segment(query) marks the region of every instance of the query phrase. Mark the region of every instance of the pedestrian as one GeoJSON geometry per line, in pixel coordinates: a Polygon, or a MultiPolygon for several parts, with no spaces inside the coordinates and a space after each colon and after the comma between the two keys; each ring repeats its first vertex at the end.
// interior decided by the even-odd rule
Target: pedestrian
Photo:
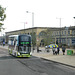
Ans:
{"type": "Polygon", "coordinates": [[[45,46],[45,52],[46,50],[48,47],[49,46],[45,46]]]}
{"type": "Polygon", "coordinates": [[[62,48],[63,55],[65,55],[65,51],[66,49],[63,45],[62,48]]]}
{"type": "Polygon", "coordinates": [[[58,45],[57,49],[57,53],[59,56],[59,52],[60,50],[58,45]]]}
{"type": "Polygon", "coordinates": [[[55,47],[52,48],[53,54],[54,56],[55,54],[55,47]]]}
{"type": "Polygon", "coordinates": [[[39,53],[39,46],[37,46],[37,53],[39,53]]]}
{"type": "Polygon", "coordinates": [[[55,53],[57,56],[57,47],[55,47],[55,53]]]}
{"type": "Polygon", "coordinates": [[[5,41],[3,41],[3,46],[5,46],[5,41]]]}

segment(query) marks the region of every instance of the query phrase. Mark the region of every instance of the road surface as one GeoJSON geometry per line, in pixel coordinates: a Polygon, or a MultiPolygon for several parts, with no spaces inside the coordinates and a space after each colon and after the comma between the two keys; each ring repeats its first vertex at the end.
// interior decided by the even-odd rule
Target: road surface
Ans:
{"type": "Polygon", "coordinates": [[[36,57],[33,56],[29,58],[16,58],[8,54],[8,50],[6,49],[0,49],[0,75],[75,75],[75,69],[73,68],[71,68],[67,66],[56,63],[54,63],[50,61],[49,61],[36,57]]]}

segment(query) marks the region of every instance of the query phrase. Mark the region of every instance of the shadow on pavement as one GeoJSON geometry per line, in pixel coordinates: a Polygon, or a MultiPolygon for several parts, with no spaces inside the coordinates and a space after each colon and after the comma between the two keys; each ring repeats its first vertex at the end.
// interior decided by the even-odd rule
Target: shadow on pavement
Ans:
{"type": "Polygon", "coordinates": [[[28,57],[16,57],[11,55],[5,56],[6,55],[2,56],[1,55],[0,60],[14,59],[26,59],[26,60],[35,58],[38,58],[34,56],[28,57]]]}
{"type": "Polygon", "coordinates": [[[0,59],[1,60],[13,59],[16,59],[16,57],[10,56],[1,56],[0,59]]]}

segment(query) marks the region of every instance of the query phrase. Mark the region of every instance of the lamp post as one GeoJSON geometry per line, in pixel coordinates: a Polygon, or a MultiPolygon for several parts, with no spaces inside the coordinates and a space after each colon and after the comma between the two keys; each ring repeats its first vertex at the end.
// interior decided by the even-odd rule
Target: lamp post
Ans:
{"type": "MultiPolygon", "coordinates": [[[[75,26],[75,22],[74,20],[74,24],[75,26]]],[[[73,17],[74,18],[75,20],[75,17],[73,17]]]]}
{"type": "Polygon", "coordinates": [[[25,33],[25,24],[27,24],[27,22],[21,22],[24,23],[24,35],[25,33]]]}
{"type": "Polygon", "coordinates": [[[63,18],[55,18],[60,20],[60,45],[61,43],[61,19],[63,18]]]}
{"type": "Polygon", "coordinates": [[[75,17],[73,17],[74,18],[75,20],[75,17]]]}
{"type": "MultiPolygon", "coordinates": [[[[27,12],[25,13],[32,13],[32,29],[34,26],[34,12],[25,11],[27,12]]],[[[33,38],[33,28],[32,30],[32,40],[33,38]]]]}
{"type": "Polygon", "coordinates": [[[68,27],[65,27],[66,33],[66,45],[68,45],[68,27]]]}
{"type": "MultiPolygon", "coordinates": [[[[75,21],[74,22],[74,28],[72,30],[73,40],[72,41],[75,47],[75,21]]],[[[75,17],[73,17],[74,19],[75,20],[75,17]]]]}
{"type": "Polygon", "coordinates": [[[34,27],[34,12],[25,11],[27,12],[25,13],[32,13],[32,27],[34,27]]]}
{"type": "MultiPolygon", "coordinates": [[[[75,22],[74,20],[74,24],[73,35],[75,35],[75,31],[74,33],[75,27],[75,22]]],[[[75,17],[73,17],[74,19],[75,20],[75,17]]]]}
{"type": "MultiPolygon", "coordinates": [[[[25,11],[27,12],[25,13],[31,13],[32,15],[32,29],[34,26],[34,12],[25,11]]],[[[33,40],[34,40],[33,37],[33,28],[32,31],[32,39],[33,49],[34,51],[34,47],[33,40]]]]}

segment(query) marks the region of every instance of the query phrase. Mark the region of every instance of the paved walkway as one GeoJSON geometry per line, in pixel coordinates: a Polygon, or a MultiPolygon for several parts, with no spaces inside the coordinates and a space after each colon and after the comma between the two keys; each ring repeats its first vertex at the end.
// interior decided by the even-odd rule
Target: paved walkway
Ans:
{"type": "Polygon", "coordinates": [[[32,53],[32,55],[40,58],[51,60],[51,61],[60,63],[68,66],[73,67],[75,68],[75,55],[67,55],[67,50],[74,50],[72,49],[66,49],[65,55],[63,55],[61,48],[60,50],[60,54],[58,55],[53,55],[51,48],[49,53],[44,50],[46,49],[42,48],[43,49],[40,48],[41,51],[42,49],[42,52],[37,53],[35,49],[34,53],[32,53]]]}
{"type": "MultiPolygon", "coordinates": [[[[47,52],[46,53],[45,48],[38,48],[42,51],[38,53],[37,54],[37,50],[34,50],[34,52],[32,52],[32,55],[40,58],[48,60],[59,63],[69,66],[74,67],[75,69],[75,55],[67,55],[67,50],[74,50],[72,49],[66,49],[65,55],[62,54],[62,50],[60,48],[60,54],[58,55],[54,55],[52,54],[52,50],[50,49],[49,51],[51,52],[47,52]]],[[[8,49],[8,46],[3,46],[5,47],[1,46],[0,47],[1,48],[2,48],[8,49]]]]}

